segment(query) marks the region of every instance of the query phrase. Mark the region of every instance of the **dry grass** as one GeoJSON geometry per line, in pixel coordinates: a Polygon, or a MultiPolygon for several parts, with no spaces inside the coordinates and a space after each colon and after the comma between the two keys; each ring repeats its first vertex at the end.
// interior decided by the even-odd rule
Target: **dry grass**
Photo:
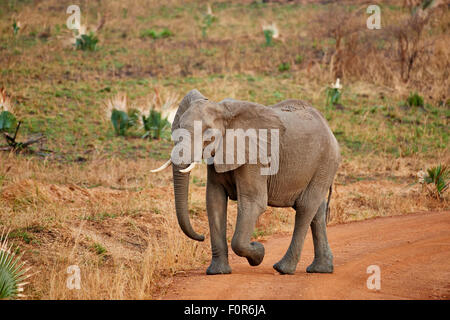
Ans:
{"type": "MultiPolygon", "coordinates": [[[[1,155],[3,177],[0,195],[0,221],[12,230],[12,240],[25,251],[25,258],[39,273],[33,277],[32,284],[25,289],[28,296],[37,299],[150,299],[159,297],[167,288],[173,275],[200,267],[204,269],[210,258],[210,248],[205,207],[205,168],[196,168],[192,174],[190,209],[194,228],[205,235],[207,240],[203,243],[193,242],[183,235],[178,226],[174,212],[173,193],[169,171],[156,175],[143,174],[139,179],[123,179],[132,176],[131,172],[149,172],[150,168],[157,166],[156,161],[138,160],[132,162],[115,159],[83,165],[73,164],[62,167],[57,163],[43,163],[38,160],[1,155]],[[67,267],[77,265],[81,270],[81,290],[69,290],[66,285],[68,276],[67,267]]],[[[332,224],[383,216],[402,214],[423,210],[448,210],[448,197],[443,201],[432,199],[421,193],[419,184],[410,185],[417,167],[421,163],[410,164],[407,159],[401,159],[393,168],[381,167],[371,172],[366,166],[371,164],[358,165],[356,161],[344,164],[335,184],[331,206],[332,224]]],[[[255,239],[264,240],[274,233],[292,232],[294,214],[292,209],[270,208],[259,219],[254,235],[255,239]]],[[[229,208],[228,239],[232,236],[236,215],[236,204],[232,201],[229,208]]]]}
{"type": "MultiPolygon", "coordinates": [[[[92,163],[85,168],[75,166],[60,168],[56,163],[44,165],[39,161],[2,156],[2,164],[9,164],[7,168],[20,168],[21,174],[16,174],[13,169],[6,169],[0,195],[0,220],[13,230],[13,238],[26,252],[26,258],[40,270],[28,292],[31,297],[57,299],[132,299],[152,298],[164,284],[164,279],[179,271],[197,267],[206,260],[207,246],[187,240],[180,232],[174,213],[174,203],[166,197],[171,191],[168,173],[163,178],[157,177],[138,183],[120,179],[130,168],[124,161],[119,164],[114,159],[100,165],[92,163]],[[82,275],[82,289],[70,291],[66,288],[67,268],[71,265],[79,265],[82,275]],[[63,176],[64,181],[70,179],[71,173],[77,176],[78,183],[89,185],[101,183],[108,186],[80,187],[72,183],[57,183],[57,177],[69,168],[69,172],[63,176]],[[120,171],[118,175],[108,173],[115,167],[120,171]],[[101,253],[95,248],[96,243],[105,250],[101,253]],[[54,183],[45,182],[50,177],[54,183]],[[95,179],[91,172],[98,173],[95,179]]],[[[155,162],[142,161],[131,166],[138,172],[148,172],[151,165],[156,166],[155,162]]],[[[199,222],[199,228],[206,232],[206,222],[204,216],[199,222]]]]}

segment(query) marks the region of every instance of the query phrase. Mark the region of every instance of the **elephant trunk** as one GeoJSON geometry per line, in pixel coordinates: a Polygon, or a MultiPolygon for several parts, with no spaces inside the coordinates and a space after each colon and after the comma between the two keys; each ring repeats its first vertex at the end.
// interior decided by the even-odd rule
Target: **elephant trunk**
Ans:
{"type": "Polygon", "coordinates": [[[174,189],[175,201],[176,213],[179,225],[184,233],[190,238],[194,240],[200,241],[204,241],[204,236],[196,233],[193,229],[189,219],[188,202],[189,180],[190,173],[181,173],[179,170],[184,168],[177,165],[173,165],[173,177],[174,189]]]}

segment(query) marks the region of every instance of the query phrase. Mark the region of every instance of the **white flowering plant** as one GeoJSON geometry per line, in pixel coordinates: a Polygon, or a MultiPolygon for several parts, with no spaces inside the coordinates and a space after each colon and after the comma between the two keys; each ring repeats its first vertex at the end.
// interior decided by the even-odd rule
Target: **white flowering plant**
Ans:
{"type": "Polygon", "coordinates": [[[262,28],[266,42],[266,46],[272,46],[273,44],[273,39],[278,39],[280,35],[279,32],[279,30],[275,23],[270,24],[264,23],[262,27],[262,28]]]}
{"type": "Polygon", "coordinates": [[[213,13],[210,4],[207,4],[207,11],[204,15],[203,13],[203,18],[201,27],[202,33],[202,37],[205,38],[207,37],[207,33],[208,31],[211,27],[218,19],[213,13]]]}
{"type": "Polygon", "coordinates": [[[326,105],[329,106],[335,106],[340,103],[342,85],[340,84],[340,80],[341,79],[337,78],[336,83],[332,84],[331,86],[327,88],[326,93],[327,91],[327,98],[326,105]]]}

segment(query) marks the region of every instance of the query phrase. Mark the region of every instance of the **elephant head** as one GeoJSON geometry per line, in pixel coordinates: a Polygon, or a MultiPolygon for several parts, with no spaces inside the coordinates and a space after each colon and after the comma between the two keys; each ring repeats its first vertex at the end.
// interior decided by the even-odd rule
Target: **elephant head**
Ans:
{"type": "Polygon", "coordinates": [[[262,129],[276,129],[284,132],[284,128],[278,116],[271,108],[255,103],[226,99],[218,103],[209,100],[198,91],[194,89],[185,96],[180,104],[172,125],[172,138],[176,142],[170,159],[161,167],[151,172],[158,172],[172,165],[176,212],[180,227],[188,237],[198,241],[204,241],[204,236],[196,233],[191,226],[188,211],[189,172],[194,168],[195,164],[203,160],[207,160],[208,164],[214,164],[216,172],[222,173],[234,170],[246,163],[259,163],[264,166],[268,165],[267,159],[254,162],[255,142],[266,149],[266,157],[272,160],[274,151],[271,146],[272,138],[258,136],[262,129]],[[244,136],[243,155],[239,153],[239,145],[234,149],[234,140],[236,133],[244,136]],[[229,148],[229,139],[233,139],[232,144],[233,148],[229,148]],[[251,141],[255,136],[250,133],[256,134],[257,141],[251,141]],[[246,136],[249,140],[248,144],[244,143],[246,136]],[[235,135],[227,135],[231,131],[235,135]]]}

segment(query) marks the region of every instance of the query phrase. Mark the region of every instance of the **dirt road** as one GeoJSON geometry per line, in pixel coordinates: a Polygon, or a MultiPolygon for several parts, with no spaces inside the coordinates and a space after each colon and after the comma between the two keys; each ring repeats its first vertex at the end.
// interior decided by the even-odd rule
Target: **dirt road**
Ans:
{"type": "Polygon", "coordinates": [[[164,299],[333,299],[450,299],[450,212],[421,213],[392,217],[388,217],[332,226],[328,228],[329,240],[335,259],[335,270],[333,274],[308,274],[305,270],[313,259],[313,248],[311,234],[308,234],[303,253],[295,275],[279,275],[271,266],[284,255],[290,241],[290,236],[276,236],[265,242],[266,255],[262,264],[256,267],[249,266],[245,258],[238,257],[230,251],[230,264],[234,273],[227,275],[205,276],[205,268],[176,277],[164,299]],[[381,289],[377,291],[368,289],[366,283],[369,275],[366,268],[371,265],[380,266],[381,276],[381,289]]]}

